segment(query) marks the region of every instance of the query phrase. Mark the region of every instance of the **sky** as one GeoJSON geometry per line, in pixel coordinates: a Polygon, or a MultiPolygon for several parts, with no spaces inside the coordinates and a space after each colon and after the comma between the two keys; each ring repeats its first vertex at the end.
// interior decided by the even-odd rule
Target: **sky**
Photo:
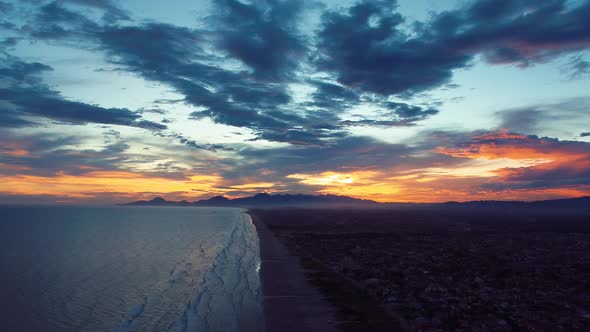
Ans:
{"type": "Polygon", "coordinates": [[[590,0],[388,0],[331,1],[305,0],[180,0],[158,1],[134,0],[0,0],[0,203],[112,204],[160,196],[167,199],[192,201],[218,195],[239,197],[261,192],[345,195],[384,202],[433,202],[479,200],[539,200],[590,195],[590,0]]]}

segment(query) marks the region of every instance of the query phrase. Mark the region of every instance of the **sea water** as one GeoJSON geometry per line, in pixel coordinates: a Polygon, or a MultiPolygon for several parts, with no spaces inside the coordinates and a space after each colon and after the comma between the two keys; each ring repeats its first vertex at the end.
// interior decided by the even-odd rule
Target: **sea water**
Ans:
{"type": "Polygon", "coordinates": [[[250,219],[241,209],[225,208],[154,207],[0,207],[0,331],[263,331],[260,285],[258,274],[259,260],[258,239],[250,219]]]}

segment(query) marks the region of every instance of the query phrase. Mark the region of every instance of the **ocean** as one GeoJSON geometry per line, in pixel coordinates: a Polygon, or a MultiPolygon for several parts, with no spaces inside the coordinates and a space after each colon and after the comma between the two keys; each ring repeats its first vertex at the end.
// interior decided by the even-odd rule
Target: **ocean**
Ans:
{"type": "Polygon", "coordinates": [[[148,207],[0,207],[0,331],[263,331],[262,299],[258,274],[260,263],[257,234],[250,218],[240,209],[230,208],[148,207]]]}

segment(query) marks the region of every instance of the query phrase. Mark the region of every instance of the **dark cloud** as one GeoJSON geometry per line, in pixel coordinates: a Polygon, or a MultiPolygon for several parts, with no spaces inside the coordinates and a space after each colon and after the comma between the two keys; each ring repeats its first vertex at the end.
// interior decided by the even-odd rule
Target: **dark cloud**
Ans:
{"type": "Polygon", "coordinates": [[[199,31],[162,24],[147,24],[142,26],[111,28],[101,33],[100,38],[113,63],[125,67],[129,70],[142,75],[148,79],[169,84],[185,97],[185,103],[205,108],[203,110],[191,112],[190,118],[194,119],[209,118],[216,122],[233,126],[250,128],[262,139],[300,144],[318,144],[325,138],[334,137],[326,124],[326,120],[318,122],[317,113],[307,113],[293,107],[291,98],[284,84],[260,81],[252,77],[204,63],[212,58],[202,51],[199,31]],[[149,44],[135,42],[138,40],[150,40],[149,44]]]}
{"type": "MultiPolygon", "coordinates": [[[[184,97],[180,100],[159,102],[181,102],[198,108],[188,116],[192,119],[208,118],[218,123],[251,129],[258,139],[314,146],[327,145],[346,136],[350,126],[410,126],[438,113],[435,107],[387,101],[387,96],[394,94],[405,96],[445,84],[448,89],[453,70],[467,66],[479,54],[490,63],[508,63],[523,67],[548,60],[562,54],[587,48],[590,35],[587,23],[590,14],[590,4],[566,5],[565,0],[534,1],[478,0],[456,9],[432,15],[426,22],[406,22],[399,13],[395,1],[375,0],[362,1],[343,11],[324,12],[316,38],[303,38],[299,30],[306,2],[291,0],[242,1],[226,0],[214,2],[212,15],[207,18],[208,27],[196,29],[155,22],[119,23],[128,15],[111,1],[81,0],[62,0],[40,5],[22,30],[34,39],[65,42],[105,52],[109,62],[119,70],[128,70],[148,80],[165,84],[184,97]],[[364,101],[382,108],[378,116],[341,120],[341,115],[364,101]],[[309,102],[294,101],[291,83],[302,83],[315,88],[309,102]],[[111,20],[96,20],[76,9],[81,6],[100,10],[112,16],[111,20]],[[302,80],[298,74],[317,69],[328,73],[321,78],[302,80]],[[240,60],[249,70],[241,70],[228,60],[240,60]]],[[[25,101],[15,92],[13,100],[36,114],[71,123],[93,122],[122,124],[153,129],[165,128],[163,124],[143,120],[138,112],[117,108],[98,111],[94,106],[64,100],[56,94],[40,94],[44,99],[25,101]],[[50,115],[39,107],[41,103],[60,107],[50,115]]],[[[519,121],[514,113],[506,122],[519,121]]],[[[7,114],[4,123],[15,122],[7,114]]]]}
{"type": "Polygon", "coordinates": [[[110,144],[117,141],[121,138],[121,136],[120,132],[110,128],[109,126],[104,126],[105,130],[106,129],[103,133],[104,140],[105,144],[110,144]]]}
{"type": "Polygon", "coordinates": [[[0,12],[4,13],[8,13],[9,12],[13,9],[13,5],[9,3],[2,1],[0,1],[0,12]]]}
{"type": "Polygon", "coordinates": [[[228,163],[222,174],[225,179],[256,178],[262,174],[264,181],[284,182],[287,175],[299,173],[319,173],[328,171],[339,172],[368,171],[385,171],[393,175],[397,172],[432,166],[434,164],[453,165],[464,161],[446,155],[427,153],[430,151],[419,145],[411,146],[404,144],[393,144],[363,136],[347,136],[332,141],[330,145],[318,146],[294,146],[275,148],[258,148],[244,147],[239,150],[239,154],[242,158],[235,160],[225,160],[224,163],[228,163]],[[421,156],[411,157],[416,154],[421,156]]]}
{"type": "Polygon", "coordinates": [[[16,46],[19,40],[18,38],[14,37],[7,37],[9,38],[4,38],[4,39],[0,41],[0,49],[5,48],[10,48],[16,46]]]}
{"type": "Polygon", "coordinates": [[[584,2],[571,8],[565,0],[551,0],[542,2],[526,0],[513,1],[509,0],[480,0],[471,5],[461,19],[459,28],[464,28],[471,23],[480,23],[472,27],[462,34],[458,34],[456,29],[452,40],[459,45],[479,47],[490,63],[508,63],[524,66],[546,61],[561,54],[582,49],[589,48],[590,27],[587,22],[590,18],[590,3],[584,2]]]}
{"type": "Polygon", "coordinates": [[[38,125],[36,123],[22,118],[20,113],[12,110],[6,109],[0,105],[0,127],[11,128],[29,127],[38,125]]]}
{"type": "MultiPolygon", "coordinates": [[[[306,82],[316,87],[312,103],[300,103],[292,98],[289,83],[298,83],[297,72],[301,63],[306,61],[311,49],[300,35],[298,27],[303,10],[303,2],[288,0],[245,3],[232,0],[214,2],[214,12],[208,20],[211,24],[208,30],[198,30],[161,23],[149,22],[137,25],[106,24],[94,21],[71,8],[72,1],[55,1],[40,7],[24,30],[33,38],[105,51],[109,62],[119,70],[124,70],[138,74],[148,80],[168,85],[185,98],[171,102],[181,102],[199,108],[189,115],[191,119],[209,118],[218,123],[251,129],[259,139],[306,145],[322,145],[346,135],[346,127],[359,124],[342,121],[338,116],[361,101],[362,91],[320,80],[306,82]],[[226,52],[227,56],[240,60],[252,70],[246,71],[225,68],[226,59],[210,52],[211,44],[226,52]]],[[[397,115],[392,119],[367,119],[383,126],[395,122],[399,125],[412,124],[428,115],[399,119],[403,115],[397,115]]],[[[76,4],[97,7],[97,2],[76,0],[76,4]]],[[[123,115],[123,110],[114,110],[123,115]]],[[[150,124],[142,121],[143,127],[150,124]]]]}
{"type": "MultiPolygon", "coordinates": [[[[285,84],[259,81],[257,77],[221,68],[213,63],[221,60],[204,51],[202,46],[210,41],[204,39],[208,32],[159,23],[148,23],[137,26],[123,26],[115,25],[101,26],[78,13],[64,7],[55,1],[41,8],[36,18],[36,25],[30,24],[29,33],[35,38],[71,43],[93,43],[106,52],[111,63],[150,80],[170,85],[178,92],[185,96],[184,103],[205,109],[191,113],[191,118],[209,117],[216,122],[234,126],[250,128],[262,139],[291,141],[291,137],[296,136],[292,143],[317,143],[324,137],[330,137],[327,129],[301,128],[303,123],[309,123],[299,110],[288,104],[292,101],[285,84]],[[292,135],[289,128],[300,126],[297,130],[301,135],[292,135]],[[308,136],[310,142],[300,140],[308,136]]],[[[286,4],[276,2],[277,10],[285,16],[286,4]]],[[[140,125],[147,127],[152,123],[141,121],[140,125]]],[[[116,110],[118,114],[122,114],[121,110],[116,110]]]]}
{"type": "Polygon", "coordinates": [[[379,118],[366,118],[368,117],[357,115],[358,119],[342,121],[341,124],[349,126],[375,126],[392,127],[413,126],[418,122],[438,113],[439,111],[436,109],[428,107],[421,107],[398,102],[385,101],[380,103],[384,109],[380,111],[380,115],[379,118]]]}
{"type": "Polygon", "coordinates": [[[524,133],[530,133],[538,131],[539,123],[546,120],[546,114],[542,110],[534,108],[525,108],[523,109],[509,110],[496,113],[501,119],[500,127],[510,130],[517,131],[524,133]]]}
{"type": "Polygon", "coordinates": [[[393,114],[403,119],[411,119],[414,121],[421,119],[437,114],[439,111],[435,109],[431,108],[424,108],[403,103],[395,102],[387,102],[383,105],[393,114]]]}
{"type": "Polygon", "coordinates": [[[557,103],[539,104],[521,108],[509,109],[496,112],[496,116],[500,119],[499,127],[511,131],[526,134],[540,134],[558,137],[577,135],[580,126],[590,125],[590,118],[587,116],[590,105],[590,98],[584,97],[573,98],[565,99],[557,103]]]}
{"type": "Polygon", "coordinates": [[[580,137],[586,137],[590,136],[590,132],[582,132],[580,135],[580,137]]]}
{"type": "Polygon", "coordinates": [[[138,110],[138,111],[142,113],[150,113],[163,115],[167,113],[167,112],[168,111],[157,108],[142,108],[138,110]]]}
{"type": "MultiPolygon", "coordinates": [[[[516,183],[515,185],[520,187],[536,188],[547,187],[545,188],[556,187],[560,187],[570,185],[575,185],[590,184],[590,167],[581,168],[571,165],[561,164],[557,166],[549,168],[537,167],[507,168],[500,173],[503,181],[511,183],[516,183]]],[[[590,161],[590,159],[586,159],[585,162],[590,161]]]]}
{"type": "MultiPolygon", "coordinates": [[[[149,153],[138,153],[131,150],[132,142],[123,140],[117,131],[108,130],[105,134],[105,145],[98,148],[85,148],[88,137],[47,133],[33,134],[25,134],[15,131],[0,131],[0,139],[5,147],[11,147],[26,152],[18,155],[3,153],[0,147],[0,164],[12,166],[0,169],[0,175],[16,175],[14,174],[50,177],[58,175],[81,175],[91,172],[109,172],[132,171],[150,176],[155,176],[165,178],[186,179],[186,175],[177,169],[163,169],[154,165],[170,162],[170,156],[166,155],[165,151],[174,151],[170,154],[179,157],[180,153],[175,146],[160,146],[163,152],[157,154],[149,153]]],[[[187,160],[191,160],[191,164],[198,165],[202,155],[193,152],[187,160]]]]}
{"type": "Polygon", "coordinates": [[[129,126],[155,130],[166,129],[164,125],[142,119],[140,114],[124,108],[105,108],[80,102],[67,100],[41,82],[40,74],[45,71],[53,70],[49,66],[39,63],[28,63],[11,56],[6,56],[0,59],[0,80],[2,84],[0,91],[0,109],[3,115],[0,120],[3,126],[11,126],[19,127],[33,123],[23,118],[27,116],[47,118],[61,122],[75,124],[97,123],[129,126]]]}
{"type": "Polygon", "coordinates": [[[84,139],[74,136],[44,134],[40,135],[15,136],[7,132],[0,134],[0,137],[4,145],[14,145],[27,152],[22,155],[14,155],[4,154],[0,155],[0,162],[11,165],[23,168],[14,170],[9,168],[1,170],[3,175],[9,175],[13,173],[30,175],[51,176],[63,171],[72,174],[79,174],[84,171],[80,169],[80,166],[91,167],[96,167],[106,169],[113,169],[114,165],[120,161],[120,156],[116,156],[109,154],[103,154],[99,156],[94,150],[78,151],[63,147],[80,145],[84,139]]]}
{"type": "Polygon", "coordinates": [[[460,9],[433,15],[429,21],[414,24],[414,31],[407,32],[401,24],[405,21],[397,12],[396,1],[366,0],[355,5],[344,12],[329,12],[323,16],[319,39],[320,55],[316,61],[321,69],[334,73],[342,84],[385,95],[417,92],[439,86],[449,81],[453,70],[467,66],[476,55],[482,54],[489,64],[512,64],[522,67],[549,60],[564,53],[590,48],[590,3],[585,2],[572,8],[568,7],[565,0],[534,1],[522,0],[477,0],[460,9]]]}
{"type": "Polygon", "coordinates": [[[86,44],[92,41],[93,34],[100,29],[100,25],[79,12],[69,9],[65,7],[57,1],[53,1],[40,7],[26,25],[21,28],[20,31],[37,40],[42,40],[66,42],[75,42],[77,46],[86,44]]]}
{"type": "Polygon", "coordinates": [[[582,56],[576,56],[571,58],[565,66],[565,70],[568,74],[570,79],[576,79],[585,77],[590,76],[590,61],[585,60],[582,56]]]}
{"type": "Polygon", "coordinates": [[[107,0],[58,0],[45,3],[38,3],[33,5],[37,9],[31,18],[27,17],[27,23],[18,31],[27,33],[29,36],[39,40],[58,41],[60,42],[73,43],[77,46],[83,45],[87,47],[91,47],[94,41],[96,33],[102,29],[102,24],[113,24],[123,20],[129,20],[130,18],[126,13],[111,1],[107,0]],[[91,8],[103,11],[102,21],[93,20],[78,10],[74,7],[91,8]]]}
{"type": "Polygon", "coordinates": [[[153,122],[141,119],[141,115],[133,111],[123,108],[105,108],[93,105],[63,99],[58,94],[45,91],[37,91],[29,89],[0,89],[0,99],[8,102],[16,106],[23,114],[35,116],[40,116],[66,123],[78,124],[94,123],[129,126],[155,130],[166,129],[166,126],[153,122]]]}
{"type": "Polygon", "coordinates": [[[179,70],[181,66],[189,69],[190,61],[195,59],[200,50],[199,43],[202,40],[198,32],[187,28],[160,23],[149,23],[142,26],[113,26],[102,29],[97,36],[105,49],[111,57],[110,59],[112,63],[123,65],[134,70],[139,70],[141,74],[147,76],[158,75],[157,71],[162,71],[162,76],[172,71],[179,70]]]}
{"type": "Polygon", "coordinates": [[[109,0],[60,0],[61,3],[68,3],[83,6],[99,9],[104,11],[103,19],[107,22],[112,23],[122,20],[129,20],[130,18],[128,14],[123,10],[116,5],[113,1],[109,0]]]}
{"type": "Polygon", "coordinates": [[[278,80],[286,78],[299,64],[300,58],[305,55],[306,46],[298,31],[297,24],[304,5],[304,1],[294,0],[277,0],[255,1],[247,3],[236,0],[222,0],[213,2],[215,13],[211,18],[215,25],[219,38],[218,45],[230,55],[238,59],[251,68],[255,77],[262,80],[278,80]]]}
{"type": "Polygon", "coordinates": [[[316,59],[320,69],[336,73],[339,82],[347,86],[352,86],[368,91],[384,94],[400,93],[410,89],[420,90],[435,85],[441,84],[450,78],[450,73],[446,73],[444,67],[453,68],[464,64],[466,59],[460,55],[446,56],[445,52],[435,50],[438,45],[433,45],[416,40],[412,43],[408,42],[403,34],[395,28],[404,21],[402,16],[395,12],[397,6],[394,1],[366,1],[357,4],[344,13],[336,12],[324,13],[322,26],[318,36],[321,55],[316,59]]]}
{"type": "Polygon", "coordinates": [[[15,57],[5,55],[1,60],[2,67],[0,67],[0,78],[7,83],[16,82],[20,84],[33,85],[38,84],[39,76],[42,72],[54,70],[51,67],[37,62],[29,63],[21,61],[15,57]]]}
{"type": "Polygon", "coordinates": [[[216,152],[220,150],[225,151],[232,151],[232,148],[217,144],[202,144],[198,143],[194,140],[188,138],[181,134],[172,132],[166,132],[168,133],[160,132],[154,132],[155,136],[163,137],[167,137],[176,139],[182,144],[188,147],[193,149],[204,150],[214,152],[216,152]]]}
{"type": "Polygon", "coordinates": [[[180,103],[184,102],[184,99],[157,99],[152,103],[159,105],[168,105],[180,103]]]}
{"type": "Polygon", "coordinates": [[[339,113],[357,104],[361,101],[360,95],[351,89],[335,84],[318,80],[309,80],[308,82],[317,89],[312,95],[314,101],[308,106],[312,106],[330,110],[335,113],[339,113]]]}

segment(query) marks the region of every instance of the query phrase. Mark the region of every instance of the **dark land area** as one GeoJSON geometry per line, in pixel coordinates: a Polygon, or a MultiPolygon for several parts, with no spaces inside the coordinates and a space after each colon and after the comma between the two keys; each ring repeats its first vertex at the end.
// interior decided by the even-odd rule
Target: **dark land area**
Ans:
{"type": "MultiPolygon", "coordinates": [[[[413,206],[393,208],[313,208],[250,209],[250,213],[259,223],[263,223],[300,263],[309,282],[319,288],[326,300],[334,306],[338,329],[349,331],[587,331],[590,324],[590,209],[578,201],[572,208],[554,208],[556,202],[545,206],[517,203],[454,203],[431,206],[413,206]]],[[[261,236],[261,250],[268,240],[261,236]]]]}

